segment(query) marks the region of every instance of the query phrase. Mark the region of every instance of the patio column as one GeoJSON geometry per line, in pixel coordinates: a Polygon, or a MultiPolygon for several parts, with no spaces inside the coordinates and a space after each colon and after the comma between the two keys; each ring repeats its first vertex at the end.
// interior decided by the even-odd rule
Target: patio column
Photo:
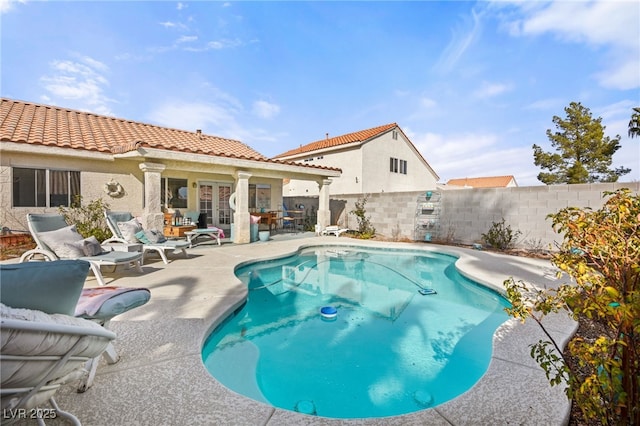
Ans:
{"type": "Polygon", "coordinates": [[[236,180],[236,186],[235,190],[236,198],[236,208],[234,212],[234,243],[240,244],[245,243],[250,243],[250,215],[248,209],[248,204],[249,186],[248,182],[251,175],[249,172],[238,171],[235,176],[236,180]]]}
{"type": "Polygon", "coordinates": [[[161,190],[161,173],[167,168],[164,164],[145,162],[138,165],[140,169],[144,172],[144,213],[142,217],[143,224],[144,229],[163,230],[164,224],[164,216],[162,211],[161,190]]]}
{"type": "Polygon", "coordinates": [[[330,225],[331,218],[330,213],[330,196],[329,185],[333,182],[329,179],[324,179],[319,182],[319,206],[317,214],[317,223],[321,230],[330,225]]]}

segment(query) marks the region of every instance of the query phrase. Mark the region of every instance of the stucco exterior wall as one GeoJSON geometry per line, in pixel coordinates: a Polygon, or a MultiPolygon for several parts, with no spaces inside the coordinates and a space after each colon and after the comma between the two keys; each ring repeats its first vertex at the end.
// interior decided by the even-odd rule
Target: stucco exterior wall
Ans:
{"type": "MultiPolygon", "coordinates": [[[[574,207],[598,209],[604,204],[603,192],[624,188],[628,188],[636,194],[640,193],[640,183],[636,182],[621,183],[590,184],[478,189],[443,190],[440,221],[440,229],[437,240],[465,244],[472,244],[481,241],[481,235],[489,230],[493,222],[504,220],[514,231],[518,230],[522,233],[515,244],[518,248],[544,248],[555,247],[554,243],[563,239],[553,231],[550,221],[546,219],[547,215],[566,207],[574,207]]],[[[402,192],[373,194],[368,195],[365,211],[378,235],[399,240],[405,239],[413,240],[418,195],[423,195],[425,191],[402,192]]],[[[356,230],[358,226],[355,215],[349,214],[355,207],[355,203],[363,194],[331,195],[331,210],[332,224],[356,230]]],[[[307,198],[297,197],[295,202],[310,206],[314,202],[312,197],[307,198]]]]}
{"type": "MultiPolygon", "coordinates": [[[[396,132],[398,139],[393,139],[393,132],[388,132],[365,144],[361,150],[364,167],[362,179],[363,185],[361,193],[401,192],[417,190],[423,188],[435,188],[437,182],[435,177],[413,150],[409,142],[405,140],[401,132],[396,132]],[[390,158],[394,158],[407,161],[407,174],[390,172],[390,158]]],[[[350,193],[354,191],[337,191],[331,191],[338,194],[345,193],[350,193]]]]}
{"type": "MultiPolygon", "coordinates": [[[[342,149],[328,153],[316,154],[311,161],[304,163],[312,165],[338,168],[342,170],[342,175],[338,178],[332,179],[331,190],[332,193],[359,193],[363,192],[363,178],[362,174],[363,166],[362,154],[359,149],[355,148],[349,149],[342,149]]],[[[319,194],[319,187],[317,183],[310,181],[292,180],[288,184],[284,185],[284,196],[310,196],[319,194]]],[[[302,162],[305,159],[309,159],[313,156],[301,156],[294,161],[302,162]]]]}
{"type": "Polygon", "coordinates": [[[0,163],[0,224],[15,230],[27,230],[26,213],[58,213],[58,208],[13,207],[12,196],[12,167],[38,168],[56,170],[80,171],[81,193],[83,200],[89,201],[101,198],[114,210],[121,210],[142,211],[143,195],[142,173],[134,162],[119,162],[101,161],[71,157],[47,156],[13,153],[9,155],[3,154],[0,163]],[[104,185],[112,179],[122,185],[125,193],[121,198],[112,198],[104,192],[104,185]]]}
{"type": "MultiPolygon", "coordinates": [[[[402,132],[396,132],[398,139],[393,139],[394,132],[388,132],[360,146],[336,150],[329,153],[316,154],[308,164],[318,165],[338,168],[342,169],[342,175],[338,178],[333,179],[331,186],[331,194],[353,194],[409,191],[424,188],[435,188],[437,180],[431,171],[422,161],[411,147],[410,143],[403,137],[402,132]],[[390,172],[389,161],[392,157],[407,161],[407,174],[390,172]]],[[[314,182],[293,180],[284,186],[284,196],[314,196],[318,194],[318,187],[314,182]]],[[[300,157],[294,160],[299,162],[307,158],[311,158],[310,155],[300,157]]]]}
{"type": "MultiPolygon", "coordinates": [[[[85,203],[101,198],[113,211],[129,211],[135,216],[142,216],[144,212],[144,173],[140,170],[138,161],[104,161],[67,156],[37,155],[13,152],[0,156],[0,226],[16,230],[27,231],[26,213],[57,213],[59,208],[29,207],[13,207],[12,196],[12,167],[19,167],[80,171],[81,194],[85,203]],[[110,197],[104,190],[104,185],[112,180],[123,186],[124,194],[120,197],[110,197]]],[[[162,174],[162,178],[188,179],[188,210],[198,211],[198,183],[202,181],[227,183],[235,188],[234,176],[210,171],[190,171],[178,169],[179,164],[167,161],[167,168],[162,174]]],[[[281,209],[282,191],[282,180],[256,176],[249,181],[253,184],[271,184],[271,210],[281,209]]]]}

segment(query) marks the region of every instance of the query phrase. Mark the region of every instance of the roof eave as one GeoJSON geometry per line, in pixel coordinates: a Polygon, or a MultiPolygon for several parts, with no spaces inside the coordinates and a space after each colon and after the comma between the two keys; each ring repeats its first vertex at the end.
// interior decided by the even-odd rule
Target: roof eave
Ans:
{"type": "Polygon", "coordinates": [[[64,147],[36,144],[31,144],[24,142],[18,142],[2,141],[0,143],[2,152],[9,152],[46,155],[65,157],[71,157],[87,159],[92,159],[106,161],[114,161],[114,157],[111,153],[68,147],[64,147]]]}
{"type": "Polygon", "coordinates": [[[293,173],[303,175],[311,175],[321,177],[338,177],[342,174],[340,169],[303,165],[275,160],[243,158],[179,152],[152,148],[140,147],[136,150],[121,154],[114,155],[114,158],[136,160],[151,160],[178,161],[193,164],[201,164],[223,166],[238,169],[268,169],[272,171],[283,173],[293,173]]]}

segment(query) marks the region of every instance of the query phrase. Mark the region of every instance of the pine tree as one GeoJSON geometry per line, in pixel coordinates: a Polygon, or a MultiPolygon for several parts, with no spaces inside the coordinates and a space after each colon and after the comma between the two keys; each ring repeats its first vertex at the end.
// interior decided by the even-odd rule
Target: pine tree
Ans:
{"type": "Polygon", "coordinates": [[[628,127],[628,135],[632,138],[636,137],[640,137],[640,107],[634,107],[632,115],[628,127]]]}
{"type": "Polygon", "coordinates": [[[629,173],[630,169],[622,167],[611,170],[612,158],[616,151],[621,147],[619,135],[612,139],[604,135],[605,126],[601,124],[602,118],[593,119],[589,109],[585,107],[580,103],[572,102],[565,108],[566,120],[554,115],[553,120],[556,127],[556,133],[548,129],[546,133],[557,153],[544,152],[540,146],[533,144],[535,165],[550,172],[540,172],[537,179],[546,184],[568,184],[602,182],[616,182],[620,176],[629,173]]]}

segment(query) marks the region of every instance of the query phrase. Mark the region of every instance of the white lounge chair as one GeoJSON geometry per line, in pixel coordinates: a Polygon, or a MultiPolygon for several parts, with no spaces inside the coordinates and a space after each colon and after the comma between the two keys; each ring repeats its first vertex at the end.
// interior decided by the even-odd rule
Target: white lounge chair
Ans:
{"type": "Polygon", "coordinates": [[[130,212],[122,212],[104,211],[107,224],[113,235],[112,237],[104,241],[104,243],[120,243],[125,244],[142,243],[143,256],[144,261],[144,254],[149,251],[155,251],[160,255],[164,264],[168,264],[168,260],[166,252],[182,251],[185,257],[188,257],[186,249],[190,247],[190,242],[186,241],[166,240],[162,234],[158,231],[147,231],[143,230],[141,225],[138,223],[130,212]],[[121,228],[128,229],[126,236],[121,228]],[[155,235],[157,241],[153,241],[148,238],[154,238],[155,235]]]}
{"type": "Polygon", "coordinates": [[[326,228],[322,231],[322,235],[334,235],[338,237],[343,233],[348,231],[348,229],[344,228],[339,228],[339,227],[335,225],[331,225],[331,226],[324,227],[326,228]]]}
{"type": "Polygon", "coordinates": [[[100,286],[104,286],[105,282],[101,272],[101,266],[112,266],[116,267],[120,265],[133,265],[139,273],[143,272],[141,267],[142,253],[114,251],[104,251],[99,242],[94,238],[83,239],[81,235],[77,232],[74,225],[68,225],[63,216],[58,214],[27,214],[28,226],[32,236],[37,245],[35,249],[29,250],[21,256],[20,262],[30,261],[42,258],[47,261],[63,259],[80,259],[88,261],[95,276],[100,286]]]}
{"type": "Polygon", "coordinates": [[[215,227],[208,227],[205,213],[202,213],[187,211],[184,216],[187,219],[193,224],[197,226],[197,228],[184,233],[186,238],[190,245],[191,248],[196,240],[201,237],[205,237],[216,241],[218,245],[221,245],[221,238],[224,238],[224,233],[222,229],[215,227]]]}
{"type": "MultiPolygon", "coordinates": [[[[34,310],[13,308],[0,304],[1,330],[0,340],[1,396],[1,407],[3,411],[3,424],[10,424],[20,420],[24,421],[24,416],[33,413],[49,418],[63,417],[80,426],[80,420],[71,413],[61,410],[54,399],[54,394],[65,383],[76,380],[86,373],[84,365],[101,354],[115,337],[114,333],[90,321],[61,314],[50,315],[34,310]],[[47,401],[52,408],[41,409],[47,401]]],[[[38,424],[44,424],[44,419],[38,418],[38,424]]]]}
{"type": "MultiPolygon", "coordinates": [[[[102,287],[83,288],[90,265],[85,260],[56,260],[48,262],[33,262],[0,264],[0,303],[10,307],[34,310],[50,314],[62,314],[87,319],[108,329],[111,318],[148,303],[151,291],[145,288],[119,287],[110,286],[102,287]]],[[[97,356],[85,366],[89,372],[79,386],[79,391],[83,392],[91,386],[101,357],[97,356]]],[[[109,344],[103,354],[107,362],[111,364],[117,362],[118,358],[113,345],[109,344]]]]}

